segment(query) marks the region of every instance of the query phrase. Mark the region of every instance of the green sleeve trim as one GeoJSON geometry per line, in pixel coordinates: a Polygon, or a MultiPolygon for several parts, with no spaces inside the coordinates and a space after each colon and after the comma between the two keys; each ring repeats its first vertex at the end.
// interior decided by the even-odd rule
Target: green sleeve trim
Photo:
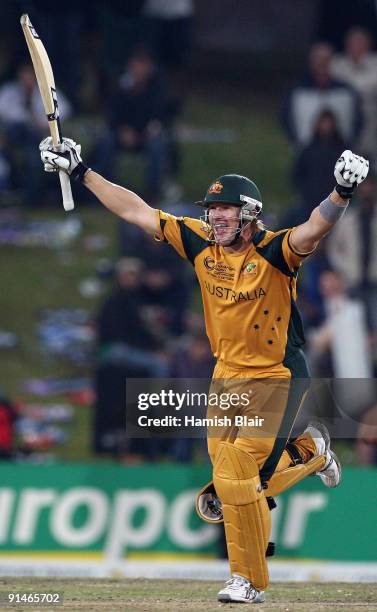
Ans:
{"type": "Polygon", "coordinates": [[[166,242],[168,242],[167,241],[165,237],[164,230],[166,223],[166,219],[162,219],[160,216],[160,228],[162,233],[163,241],[166,242]]]}
{"type": "Polygon", "coordinates": [[[269,262],[273,266],[288,277],[292,277],[294,274],[290,269],[284,257],[283,252],[282,243],[286,234],[288,230],[280,233],[276,236],[271,239],[265,246],[261,247],[256,247],[257,252],[269,262]]]}
{"type": "Polygon", "coordinates": [[[200,236],[194,231],[184,223],[183,219],[178,219],[178,223],[180,228],[181,238],[184,250],[188,260],[194,265],[195,259],[203,250],[209,246],[208,241],[200,236]]]}
{"type": "Polygon", "coordinates": [[[266,234],[266,232],[265,230],[261,230],[257,232],[256,232],[253,237],[252,239],[252,243],[256,246],[260,244],[260,243],[264,238],[266,234]]]}

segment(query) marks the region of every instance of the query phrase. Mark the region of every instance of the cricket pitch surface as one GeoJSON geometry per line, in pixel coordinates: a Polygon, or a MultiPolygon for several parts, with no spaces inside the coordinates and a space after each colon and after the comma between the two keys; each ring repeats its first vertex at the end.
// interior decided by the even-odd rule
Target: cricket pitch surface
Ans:
{"type": "MultiPolygon", "coordinates": [[[[152,611],[161,610],[172,612],[182,611],[186,612],[201,611],[208,612],[235,609],[246,609],[244,604],[222,604],[217,602],[216,596],[223,584],[212,581],[126,579],[86,579],[2,578],[0,582],[0,610],[16,609],[18,611],[44,610],[99,611],[111,610],[120,611],[152,611]],[[16,604],[8,605],[8,593],[58,593],[62,595],[63,601],[61,605],[16,604]]],[[[256,604],[254,610],[272,611],[305,612],[340,611],[345,612],[377,609],[377,583],[303,583],[272,583],[266,593],[266,603],[256,604]]]]}

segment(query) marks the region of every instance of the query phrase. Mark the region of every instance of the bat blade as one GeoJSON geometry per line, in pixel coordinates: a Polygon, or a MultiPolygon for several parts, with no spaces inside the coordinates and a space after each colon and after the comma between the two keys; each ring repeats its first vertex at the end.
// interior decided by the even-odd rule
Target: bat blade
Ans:
{"type": "MultiPolygon", "coordinates": [[[[22,14],[20,21],[32,62],[47,119],[54,148],[58,150],[62,142],[62,138],[57,97],[54,77],[50,61],[46,50],[39,36],[29,18],[28,14],[22,14]]],[[[74,205],[69,178],[67,174],[61,171],[59,175],[62,190],[64,210],[68,211],[73,209],[74,205]]]]}

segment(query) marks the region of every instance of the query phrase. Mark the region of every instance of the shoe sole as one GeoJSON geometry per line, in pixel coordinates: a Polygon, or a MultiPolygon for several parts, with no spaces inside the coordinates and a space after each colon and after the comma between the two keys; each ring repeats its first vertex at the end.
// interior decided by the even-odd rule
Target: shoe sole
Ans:
{"type": "Polygon", "coordinates": [[[225,595],[218,596],[218,601],[222,603],[240,603],[251,604],[264,603],[265,599],[264,595],[260,593],[254,600],[234,599],[229,595],[223,594],[225,595]]]}

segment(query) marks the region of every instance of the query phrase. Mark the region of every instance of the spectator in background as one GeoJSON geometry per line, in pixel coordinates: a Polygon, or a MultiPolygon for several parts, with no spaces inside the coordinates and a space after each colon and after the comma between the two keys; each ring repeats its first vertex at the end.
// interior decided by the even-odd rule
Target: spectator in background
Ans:
{"type": "Polygon", "coordinates": [[[336,118],[339,131],[343,140],[351,145],[356,141],[362,126],[362,115],[360,98],[353,88],[341,81],[336,80],[331,76],[330,67],[333,55],[331,47],[324,43],[317,43],[310,48],[309,59],[309,71],[306,77],[297,83],[283,100],[281,116],[283,126],[288,136],[297,148],[308,145],[313,137],[316,122],[319,114],[324,109],[331,110],[336,118]]]}
{"type": "Polygon", "coordinates": [[[142,310],[144,304],[142,286],[145,269],[141,261],[133,258],[122,258],[116,266],[116,288],[103,304],[98,317],[98,340],[101,362],[122,363],[123,365],[147,370],[152,377],[162,377],[167,374],[167,368],[164,362],[154,353],[161,349],[156,336],[146,325],[143,319],[142,310]]]}
{"type": "Polygon", "coordinates": [[[142,312],[143,306],[142,285],[144,266],[140,260],[133,258],[124,258],[119,261],[116,267],[116,286],[101,308],[98,318],[98,343],[99,353],[98,365],[95,375],[96,400],[94,412],[94,450],[98,453],[108,452],[118,457],[123,457],[128,454],[144,455],[149,459],[155,458],[158,448],[158,440],[145,442],[141,440],[131,441],[125,438],[126,378],[166,377],[169,372],[166,359],[163,354],[161,344],[145,323],[142,312]]]}
{"type": "Polygon", "coordinates": [[[194,11],[194,5],[193,0],[145,0],[142,13],[146,19],[146,28],[152,47],[156,52],[161,62],[171,68],[178,70],[183,66],[187,66],[190,55],[192,43],[192,31],[194,11]]]}
{"type": "Polygon", "coordinates": [[[339,278],[330,270],[326,270],[318,277],[318,289],[322,301],[321,316],[317,320],[317,325],[313,325],[307,332],[307,357],[312,377],[319,378],[326,378],[334,375],[331,351],[331,328],[329,319],[328,304],[328,300],[343,293],[343,287],[339,278]]]}
{"type": "Polygon", "coordinates": [[[334,181],[333,168],[340,154],[347,147],[340,134],[337,123],[336,117],[331,110],[323,109],[317,117],[313,127],[313,134],[309,143],[298,152],[293,172],[294,183],[300,195],[300,201],[302,209],[302,218],[298,222],[303,222],[312,211],[313,201],[320,202],[328,195],[328,185],[334,181]]]}
{"type": "Polygon", "coordinates": [[[335,56],[331,63],[331,73],[334,78],[342,80],[350,85],[359,93],[362,103],[364,123],[358,144],[359,149],[370,156],[376,157],[377,121],[377,53],[372,52],[372,35],[365,29],[358,27],[353,27],[347,34],[345,40],[345,52],[335,56]]]}
{"type": "Polygon", "coordinates": [[[112,0],[108,3],[101,0],[91,0],[91,6],[95,20],[95,25],[100,62],[100,66],[95,67],[96,71],[104,71],[108,79],[109,87],[119,78],[119,74],[124,68],[124,60],[130,55],[137,45],[146,44],[146,32],[141,14],[145,0],[112,0]]]}
{"type": "Polygon", "coordinates": [[[320,279],[323,273],[331,270],[327,255],[326,244],[327,236],[318,246],[316,252],[307,260],[301,281],[300,286],[301,291],[298,297],[299,308],[303,316],[305,328],[309,334],[312,328],[316,328],[323,322],[325,315],[323,300],[320,289],[320,279]]]}
{"type": "Polygon", "coordinates": [[[355,25],[367,28],[373,31],[377,31],[377,9],[375,0],[358,0],[345,3],[344,0],[316,0],[316,5],[318,20],[318,39],[327,41],[338,49],[342,48],[346,32],[355,25]]]}
{"type": "MultiPolygon", "coordinates": [[[[119,227],[120,252],[122,257],[130,257],[137,258],[144,263],[143,286],[143,297],[145,304],[161,308],[163,321],[159,326],[160,333],[164,335],[181,336],[186,330],[187,326],[186,317],[195,284],[195,278],[191,270],[186,267],[181,259],[177,259],[167,245],[162,245],[152,237],[147,235],[135,226],[120,220],[119,227]]],[[[198,211],[193,204],[177,203],[166,207],[167,212],[179,216],[197,216],[198,211]]]]}
{"type": "Polygon", "coordinates": [[[356,447],[356,451],[359,464],[364,465],[377,465],[377,405],[375,404],[366,411],[361,418],[361,419],[357,434],[356,447]]]}
{"type": "MultiPolygon", "coordinates": [[[[87,41],[88,29],[93,21],[93,0],[66,0],[62,3],[56,3],[52,11],[49,0],[32,0],[24,4],[29,7],[23,10],[30,11],[31,19],[47,50],[52,66],[56,68],[59,84],[77,109],[80,102],[80,90],[82,83],[82,59],[85,46],[83,40],[87,41]]],[[[61,102],[59,96],[59,111],[61,102]]]]}
{"type": "MultiPolygon", "coordinates": [[[[197,329],[193,329],[191,333],[181,341],[173,355],[171,376],[175,378],[182,379],[183,385],[183,390],[187,388],[187,379],[206,379],[210,380],[215,365],[215,361],[210,348],[207,336],[203,327],[197,329]]],[[[174,461],[185,462],[192,461],[196,449],[201,447],[204,456],[206,452],[205,430],[203,429],[203,437],[198,439],[188,438],[176,438],[169,448],[169,455],[174,461]]],[[[190,380],[190,390],[195,392],[196,388],[195,380],[190,380]]],[[[197,390],[198,394],[203,391],[203,387],[199,384],[197,390]]]]}
{"type": "Polygon", "coordinates": [[[176,352],[175,357],[172,361],[172,377],[179,378],[206,378],[210,379],[215,365],[215,361],[210,349],[208,339],[204,329],[196,329],[188,336],[183,338],[176,352]]]}
{"type": "MultiPolygon", "coordinates": [[[[17,72],[16,79],[5,83],[0,88],[0,127],[6,139],[7,149],[5,153],[13,162],[13,170],[17,175],[17,181],[27,202],[32,205],[37,203],[37,198],[41,197],[41,178],[34,152],[41,138],[47,135],[48,128],[44,109],[32,66],[26,63],[20,66],[17,72]],[[21,171],[17,172],[18,166],[17,160],[22,156],[21,171]]],[[[71,105],[62,93],[58,91],[59,111],[62,118],[67,118],[71,113],[71,105]]]]}
{"type": "Polygon", "coordinates": [[[8,142],[5,134],[0,131],[0,195],[8,192],[12,187],[12,166],[10,157],[9,148],[8,142]]]}
{"type": "Polygon", "coordinates": [[[313,377],[358,378],[370,378],[372,374],[371,362],[368,350],[368,340],[364,306],[360,300],[351,299],[346,292],[342,278],[338,273],[328,270],[321,274],[318,282],[324,305],[324,319],[322,323],[308,334],[308,348],[307,355],[313,377]]]}
{"type": "Polygon", "coordinates": [[[143,294],[145,303],[151,306],[160,308],[162,312],[164,325],[168,333],[179,337],[184,331],[184,315],[189,305],[194,284],[194,277],[184,264],[183,260],[177,259],[167,246],[161,246],[155,239],[129,224],[123,222],[120,227],[121,231],[121,252],[123,256],[137,257],[144,262],[143,285],[143,294]]]}
{"type": "Polygon", "coordinates": [[[0,459],[4,460],[11,459],[14,451],[15,433],[15,423],[17,416],[15,406],[0,393],[0,459]]]}
{"type": "Polygon", "coordinates": [[[116,161],[116,154],[122,151],[133,153],[141,153],[145,156],[146,164],[146,196],[151,204],[158,202],[162,192],[163,183],[168,167],[168,154],[169,150],[168,133],[175,111],[170,105],[167,87],[158,71],[153,58],[146,49],[139,48],[134,51],[127,63],[126,69],[119,82],[119,86],[110,105],[109,114],[109,130],[100,140],[96,148],[94,164],[98,171],[110,177],[114,177],[114,168],[116,161]]]}
{"type": "Polygon", "coordinates": [[[348,291],[363,301],[367,310],[369,327],[377,339],[377,202],[376,177],[371,172],[358,192],[356,205],[350,209],[344,217],[337,225],[328,240],[328,257],[331,265],[341,277],[348,291]]]}

